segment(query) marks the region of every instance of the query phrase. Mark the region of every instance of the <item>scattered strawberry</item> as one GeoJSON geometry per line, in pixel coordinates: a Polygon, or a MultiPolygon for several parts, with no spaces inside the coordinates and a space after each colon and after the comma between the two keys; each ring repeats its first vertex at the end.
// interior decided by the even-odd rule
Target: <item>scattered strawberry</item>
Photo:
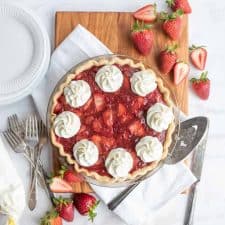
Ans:
{"type": "Polygon", "coordinates": [[[83,177],[82,179],[81,175],[77,174],[75,174],[75,171],[71,169],[69,169],[65,166],[63,165],[59,171],[59,175],[66,181],[70,183],[76,183],[81,182],[83,181],[83,177]]]}
{"type": "Polygon", "coordinates": [[[210,80],[207,78],[208,72],[203,72],[200,77],[199,79],[193,78],[190,80],[192,84],[192,87],[195,92],[201,99],[206,100],[208,99],[210,91],[210,80]]]}
{"type": "Polygon", "coordinates": [[[84,193],[76,193],[74,196],[74,204],[76,208],[82,216],[83,215],[87,215],[89,216],[89,220],[93,221],[97,214],[95,211],[96,208],[99,203],[94,196],[84,193]]]}
{"type": "Polygon", "coordinates": [[[104,107],[105,101],[104,100],[104,96],[100,94],[95,94],[94,97],[94,101],[96,109],[98,112],[102,110],[104,107]]]}
{"type": "Polygon", "coordinates": [[[74,209],[73,200],[71,199],[62,198],[61,196],[58,198],[54,198],[53,201],[55,205],[56,209],[56,210],[59,214],[60,217],[69,222],[73,221],[74,219],[74,209]]]}
{"type": "Polygon", "coordinates": [[[54,209],[50,210],[52,211],[46,213],[46,214],[42,219],[41,217],[40,224],[41,225],[62,225],[62,218],[60,217],[58,212],[54,209]]]}
{"type": "Polygon", "coordinates": [[[103,120],[106,125],[110,127],[112,127],[113,123],[113,113],[111,109],[107,109],[107,110],[103,112],[103,120]]]}
{"type": "Polygon", "coordinates": [[[175,11],[179,9],[180,9],[186,14],[190,14],[192,11],[191,7],[188,1],[189,0],[166,0],[167,3],[169,7],[171,7],[173,11],[175,11]]]}
{"type": "Polygon", "coordinates": [[[178,40],[180,38],[182,25],[181,15],[183,15],[183,11],[179,9],[171,14],[165,13],[167,12],[162,12],[160,15],[160,19],[164,21],[162,27],[162,28],[167,35],[172,39],[174,40],[178,40]]]}
{"type": "Polygon", "coordinates": [[[207,51],[204,47],[206,46],[197,46],[193,45],[189,48],[190,52],[190,58],[192,63],[196,68],[200,70],[204,70],[205,68],[205,66],[207,58],[207,51]]]}
{"type": "Polygon", "coordinates": [[[131,124],[130,124],[128,128],[131,134],[137,136],[143,136],[145,131],[143,126],[139,120],[138,120],[136,121],[135,121],[131,124]]]}
{"type": "Polygon", "coordinates": [[[155,21],[157,17],[156,4],[149,4],[139,9],[135,12],[134,12],[133,16],[138,20],[146,22],[151,22],[155,21]]]}
{"type": "Polygon", "coordinates": [[[177,49],[178,45],[176,44],[168,46],[168,47],[164,50],[160,53],[159,58],[159,65],[160,71],[164,74],[168,74],[172,69],[175,64],[177,59],[177,55],[175,51],[177,49]]]}
{"type": "Polygon", "coordinates": [[[70,184],[65,181],[60,177],[55,177],[51,178],[49,182],[51,184],[49,185],[52,192],[57,193],[72,193],[73,191],[73,190],[70,184]]]}
{"type": "Polygon", "coordinates": [[[174,81],[175,85],[177,85],[189,74],[190,68],[188,64],[183,62],[177,62],[174,67],[174,81]]]}
{"type": "Polygon", "coordinates": [[[93,122],[92,127],[95,132],[101,132],[103,128],[102,123],[99,119],[95,119],[93,122]]]}
{"type": "Polygon", "coordinates": [[[149,54],[151,50],[153,45],[154,35],[152,30],[150,30],[151,26],[152,25],[148,25],[144,23],[143,23],[140,25],[138,21],[136,21],[133,26],[132,32],[131,35],[132,40],[134,44],[137,49],[141,54],[145,55],[149,54]]]}

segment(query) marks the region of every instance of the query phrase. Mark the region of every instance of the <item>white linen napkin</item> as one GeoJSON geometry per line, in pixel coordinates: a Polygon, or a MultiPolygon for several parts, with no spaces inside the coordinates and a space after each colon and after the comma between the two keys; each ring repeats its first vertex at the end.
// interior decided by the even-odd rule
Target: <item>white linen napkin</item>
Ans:
{"type": "Polygon", "coordinates": [[[9,223],[13,221],[16,224],[18,224],[18,221],[24,209],[25,205],[25,193],[22,181],[17,173],[16,169],[13,164],[8,153],[5,145],[0,136],[0,217],[2,213],[3,214],[8,216],[8,220],[5,225],[9,224],[13,224],[13,223],[9,223]]]}
{"type": "MultiPolygon", "coordinates": [[[[163,206],[167,202],[176,195],[180,193],[192,184],[196,179],[187,167],[182,163],[171,166],[164,166],[162,169],[149,179],[143,182],[118,206],[114,212],[122,218],[128,225],[141,225],[146,218],[147,215],[151,215],[156,210],[163,206]]],[[[36,90],[32,94],[35,103],[43,121],[47,121],[45,119],[48,101],[51,93],[58,80],[74,65],[90,57],[111,53],[109,49],[105,46],[92,34],[79,24],[73,31],[60,45],[54,52],[51,58],[49,70],[45,78],[36,90]]],[[[92,187],[105,204],[109,202],[124,188],[109,188],[92,185],[92,187]]]]}

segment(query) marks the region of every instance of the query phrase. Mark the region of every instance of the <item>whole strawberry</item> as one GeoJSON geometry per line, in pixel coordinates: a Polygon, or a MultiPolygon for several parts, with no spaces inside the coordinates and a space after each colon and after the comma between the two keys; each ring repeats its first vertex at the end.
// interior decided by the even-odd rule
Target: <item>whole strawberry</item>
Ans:
{"type": "Polygon", "coordinates": [[[179,9],[171,14],[165,13],[167,12],[162,12],[160,15],[160,19],[164,21],[162,25],[162,28],[165,33],[173,40],[178,40],[180,38],[182,25],[181,15],[183,15],[183,11],[179,9]]]}
{"type": "Polygon", "coordinates": [[[75,171],[71,169],[69,169],[64,165],[62,165],[59,171],[59,175],[66,181],[70,183],[76,183],[84,181],[82,180],[84,179],[80,176],[82,175],[76,174],[75,175],[75,171]]]}
{"type": "Polygon", "coordinates": [[[53,201],[55,205],[56,209],[57,213],[58,212],[60,217],[61,217],[65,220],[69,222],[73,221],[74,219],[74,207],[72,199],[70,199],[62,198],[61,196],[58,198],[54,198],[53,201]]]}
{"type": "Polygon", "coordinates": [[[192,63],[196,68],[200,70],[204,70],[205,68],[205,66],[207,58],[207,49],[206,51],[205,46],[197,46],[193,45],[189,48],[190,54],[190,58],[192,63]]]}
{"type": "Polygon", "coordinates": [[[177,57],[176,51],[175,51],[177,48],[178,47],[177,44],[176,44],[168,46],[165,50],[164,50],[160,53],[159,58],[159,65],[160,71],[164,74],[168,74],[172,69],[175,63],[176,63],[177,57]]]}
{"type": "Polygon", "coordinates": [[[175,11],[179,9],[180,9],[186,14],[190,14],[192,11],[190,4],[189,4],[188,0],[168,0],[166,1],[168,5],[168,6],[172,8],[173,11],[175,11]]]}
{"type": "Polygon", "coordinates": [[[62,225],[62,218],[60,217],[58,212],[54,209],[52,209],[49,213],[48,211],[42,219],[41,217],[40,224],[41,225],[62,225]]]}
{"type": "Polygon", "coordinates": [[[192,87],[195,92],[201,99],[206,100],[208,99],[210,91],[210,80],[207,78],[208,72],[203,72],[200,77],[199,79],[193,78],[190,80],[192,84],[192,87]]]}
{"type": "Polygon", "coordinates": [[[154,34],[152,30],[150,29],[151,27],[151,25],[145,24],[143,21],[141,24],[137,21],[136,21],[133,26],[131,37],[134,44],[137,49],[141,54],[145,55],[149,54],[152,48],[154,39],[154,34]]]}
{"type": "Polygon", "coordinates": [[[96,208],[99,203],[94,196],[84,193],[76,193],[74,196],[74,204],[76,208],[82,216],[83,215],[88,215],[90,221],[91,219],[92,223],[97,214],[95,211],[96,208]]]}

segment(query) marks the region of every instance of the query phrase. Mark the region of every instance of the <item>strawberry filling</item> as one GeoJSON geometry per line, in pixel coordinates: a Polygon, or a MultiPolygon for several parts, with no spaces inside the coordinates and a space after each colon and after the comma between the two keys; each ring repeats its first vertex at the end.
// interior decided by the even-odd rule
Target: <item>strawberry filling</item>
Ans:
{"type": "Polygon", "coordinates": [[[94,171],[101,175],[110,176],[107,171],[104,165],[105,160],[111,148],[122,147],[128,150],[131,154],[134,160],[134,164],[131,172],[150,164],[151,163],[145,163],[136,155],[135,146],[141,137],[149,135],[157,137],[163,144],[165,138],[166,132],[164,131],[160,133],[156,132],[147,126],[145,121],[147,109],[157,102],[163,102],[163,97],[158,88],[154,91],[145,97],[138,96],[133,93],[130,87],[129,80],[133,73],[138,71],[138,69],[133,68],[128,65],[116,65],[122,72],[124,76],[123,86],[116,92],[112,93],[105,93],[99,88],[95,81],[95,75],[100,67],[92,67],[91,69],[84,71],[75,77],[75,81],[81,79],[87,81],[91,87],[92,95],[91,99],[83,106],[75,109],[66,103],[64,96],[59,97],[54,112],[58,114],[66,110],[74,112],[80,117],[82,126],[77,135],[67,139],[59,137],[56,137],[58,142],[64,146],[64,151],[72,155],[73,155],[73,147],[76,142],[82,139],[88,139],[93,141],[98,146],[99,152],[99,159],[95,165],[87,168],[90,171],[94,171]]]}

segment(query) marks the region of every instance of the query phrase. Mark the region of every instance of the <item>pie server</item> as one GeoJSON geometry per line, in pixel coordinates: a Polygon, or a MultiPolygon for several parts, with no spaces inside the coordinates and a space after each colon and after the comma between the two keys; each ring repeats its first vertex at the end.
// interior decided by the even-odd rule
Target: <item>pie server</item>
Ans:
{"type": "Polygon", "coordinates": [[[204,138],[207,134],[208,127],[209,121],[207,117],[196,117],[189,119],[182,122],[178,125],[177,125],[176,129],[180,129],[179,136],[177,136],[177,132],[174,132],[173,140],[177,140],[173,142],[175,143],[175,145],[171,145],[169,149],[169,152],[167,158],[160,163],[157,168],[150,173],[141,177],[137,180],[137,183],[133,184],[127,188],[118,195],[113,199],[107,205],[110,210],[114,210],[135,188],[139,185],[141,181],[152,175],[158,171],[164,164],[170,165],[175,164],[183,160],[193,151],[204,138]]]}

